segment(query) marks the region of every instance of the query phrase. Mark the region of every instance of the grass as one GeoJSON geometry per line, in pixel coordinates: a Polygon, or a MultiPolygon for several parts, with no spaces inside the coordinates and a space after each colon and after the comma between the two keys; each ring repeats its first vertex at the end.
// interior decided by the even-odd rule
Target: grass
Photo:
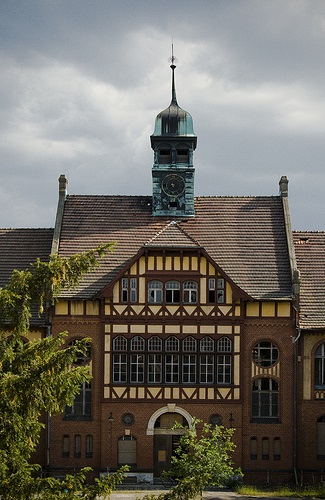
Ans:
{"type": "Polygon", "coordinates": [[[259,488],[255,486],[247,485],[241,485],[236,488],[236,492],[242,495],[250,496],[277,497],[314,498],[325,498],[325,487],[321,485],[316,486],[298,487],[280,486],[276,488],[259,488]]]}

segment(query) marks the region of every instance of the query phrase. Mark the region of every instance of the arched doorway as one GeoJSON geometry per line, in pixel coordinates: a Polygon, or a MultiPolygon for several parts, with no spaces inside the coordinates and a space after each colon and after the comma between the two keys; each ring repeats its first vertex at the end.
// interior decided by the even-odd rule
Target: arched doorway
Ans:
{"type": "Polygon", "coordinates": [[[192,417],[187,411],[173,404],[169,404],[154,413],[148,422],[147,434],[154,436],[154,445],[153,468],[154,477],[159,477],[164,470],[169,470],[171,463],[171,458],[179,443],[180,436],[185,432],[181,429],[173,429],[176,423],[189,427],[192,423],[192,417]]]}

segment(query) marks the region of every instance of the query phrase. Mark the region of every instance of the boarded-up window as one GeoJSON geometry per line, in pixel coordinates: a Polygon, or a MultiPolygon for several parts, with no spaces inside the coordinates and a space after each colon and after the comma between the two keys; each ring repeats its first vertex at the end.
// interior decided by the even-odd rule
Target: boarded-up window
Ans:
{"type": "Polygon", "coordinates": [[[258,444],[257,439],[256,437],[252,437],[250,440],[250,456],[251,460],[257,460],[258,448],[258,444]]]}
{"type": "Polygon", "coordinates": [[[118,444],[118,461],[119,465],[128,465],[137,466],[137,443],[136,439],[132,436],[124,436],[119,439],[118,444]]]}
{"type": "Polygon", "coordinates": [[[317,424],[317,458],[320,460],[325,460],[325,415],[324,415],[318,419],[317,424]]]}
{"type": "Polygon", "coordinates": [[[273,442],[274,460],[280,460],[281,458],[281,442],[280,438],[275,437],[273,442]]]}

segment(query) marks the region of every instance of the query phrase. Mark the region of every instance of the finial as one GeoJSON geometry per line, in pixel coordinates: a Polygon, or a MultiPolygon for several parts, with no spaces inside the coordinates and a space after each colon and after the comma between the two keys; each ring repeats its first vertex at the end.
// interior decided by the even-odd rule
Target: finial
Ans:
{"type": "Polygon", "coordinates": [[[174,71],[176,67],[178,60],[174,55],[173,45],[173,41],[172,43],[172,53],[171,57],[168,58],[168,62],[172,63],[171,64],[170,67],[172,70],[172,102],[176,103],[177,105],[176,93],[175,86],[174,71]]]}
{"type": "Polygon", "coordinates": [[[172,53],[171,57],[168,58],[168,62],[172,63],[171,64],[170,66],[173,71],[176,67],[176,63],[177,65],[178,59],[174,56],[173,45],[173,41],[172,44],[172,53]]]}

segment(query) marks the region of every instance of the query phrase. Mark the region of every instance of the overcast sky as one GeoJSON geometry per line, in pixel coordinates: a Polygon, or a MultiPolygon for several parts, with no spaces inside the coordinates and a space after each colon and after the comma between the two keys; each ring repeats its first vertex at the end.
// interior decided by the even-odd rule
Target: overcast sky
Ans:
{"type": "Polygon", "coordinates": [[[195,195],[277,195],[280,175],[289,177],[289,198],[293,228],[299,230],[325,230],[325,198],[325,0],[0,0],[0,227],[51,227],[55,223],[59,174],[67,175],[70,194],[151,194],[151,171],[154,156],[149,143],[156,115],[170,104],[171,97],[171,71],[167,60],[170,55],[172,38],[177,59],[176,82],[178,104],[192,114],[198,145],[195,154],[195,195]]]}

